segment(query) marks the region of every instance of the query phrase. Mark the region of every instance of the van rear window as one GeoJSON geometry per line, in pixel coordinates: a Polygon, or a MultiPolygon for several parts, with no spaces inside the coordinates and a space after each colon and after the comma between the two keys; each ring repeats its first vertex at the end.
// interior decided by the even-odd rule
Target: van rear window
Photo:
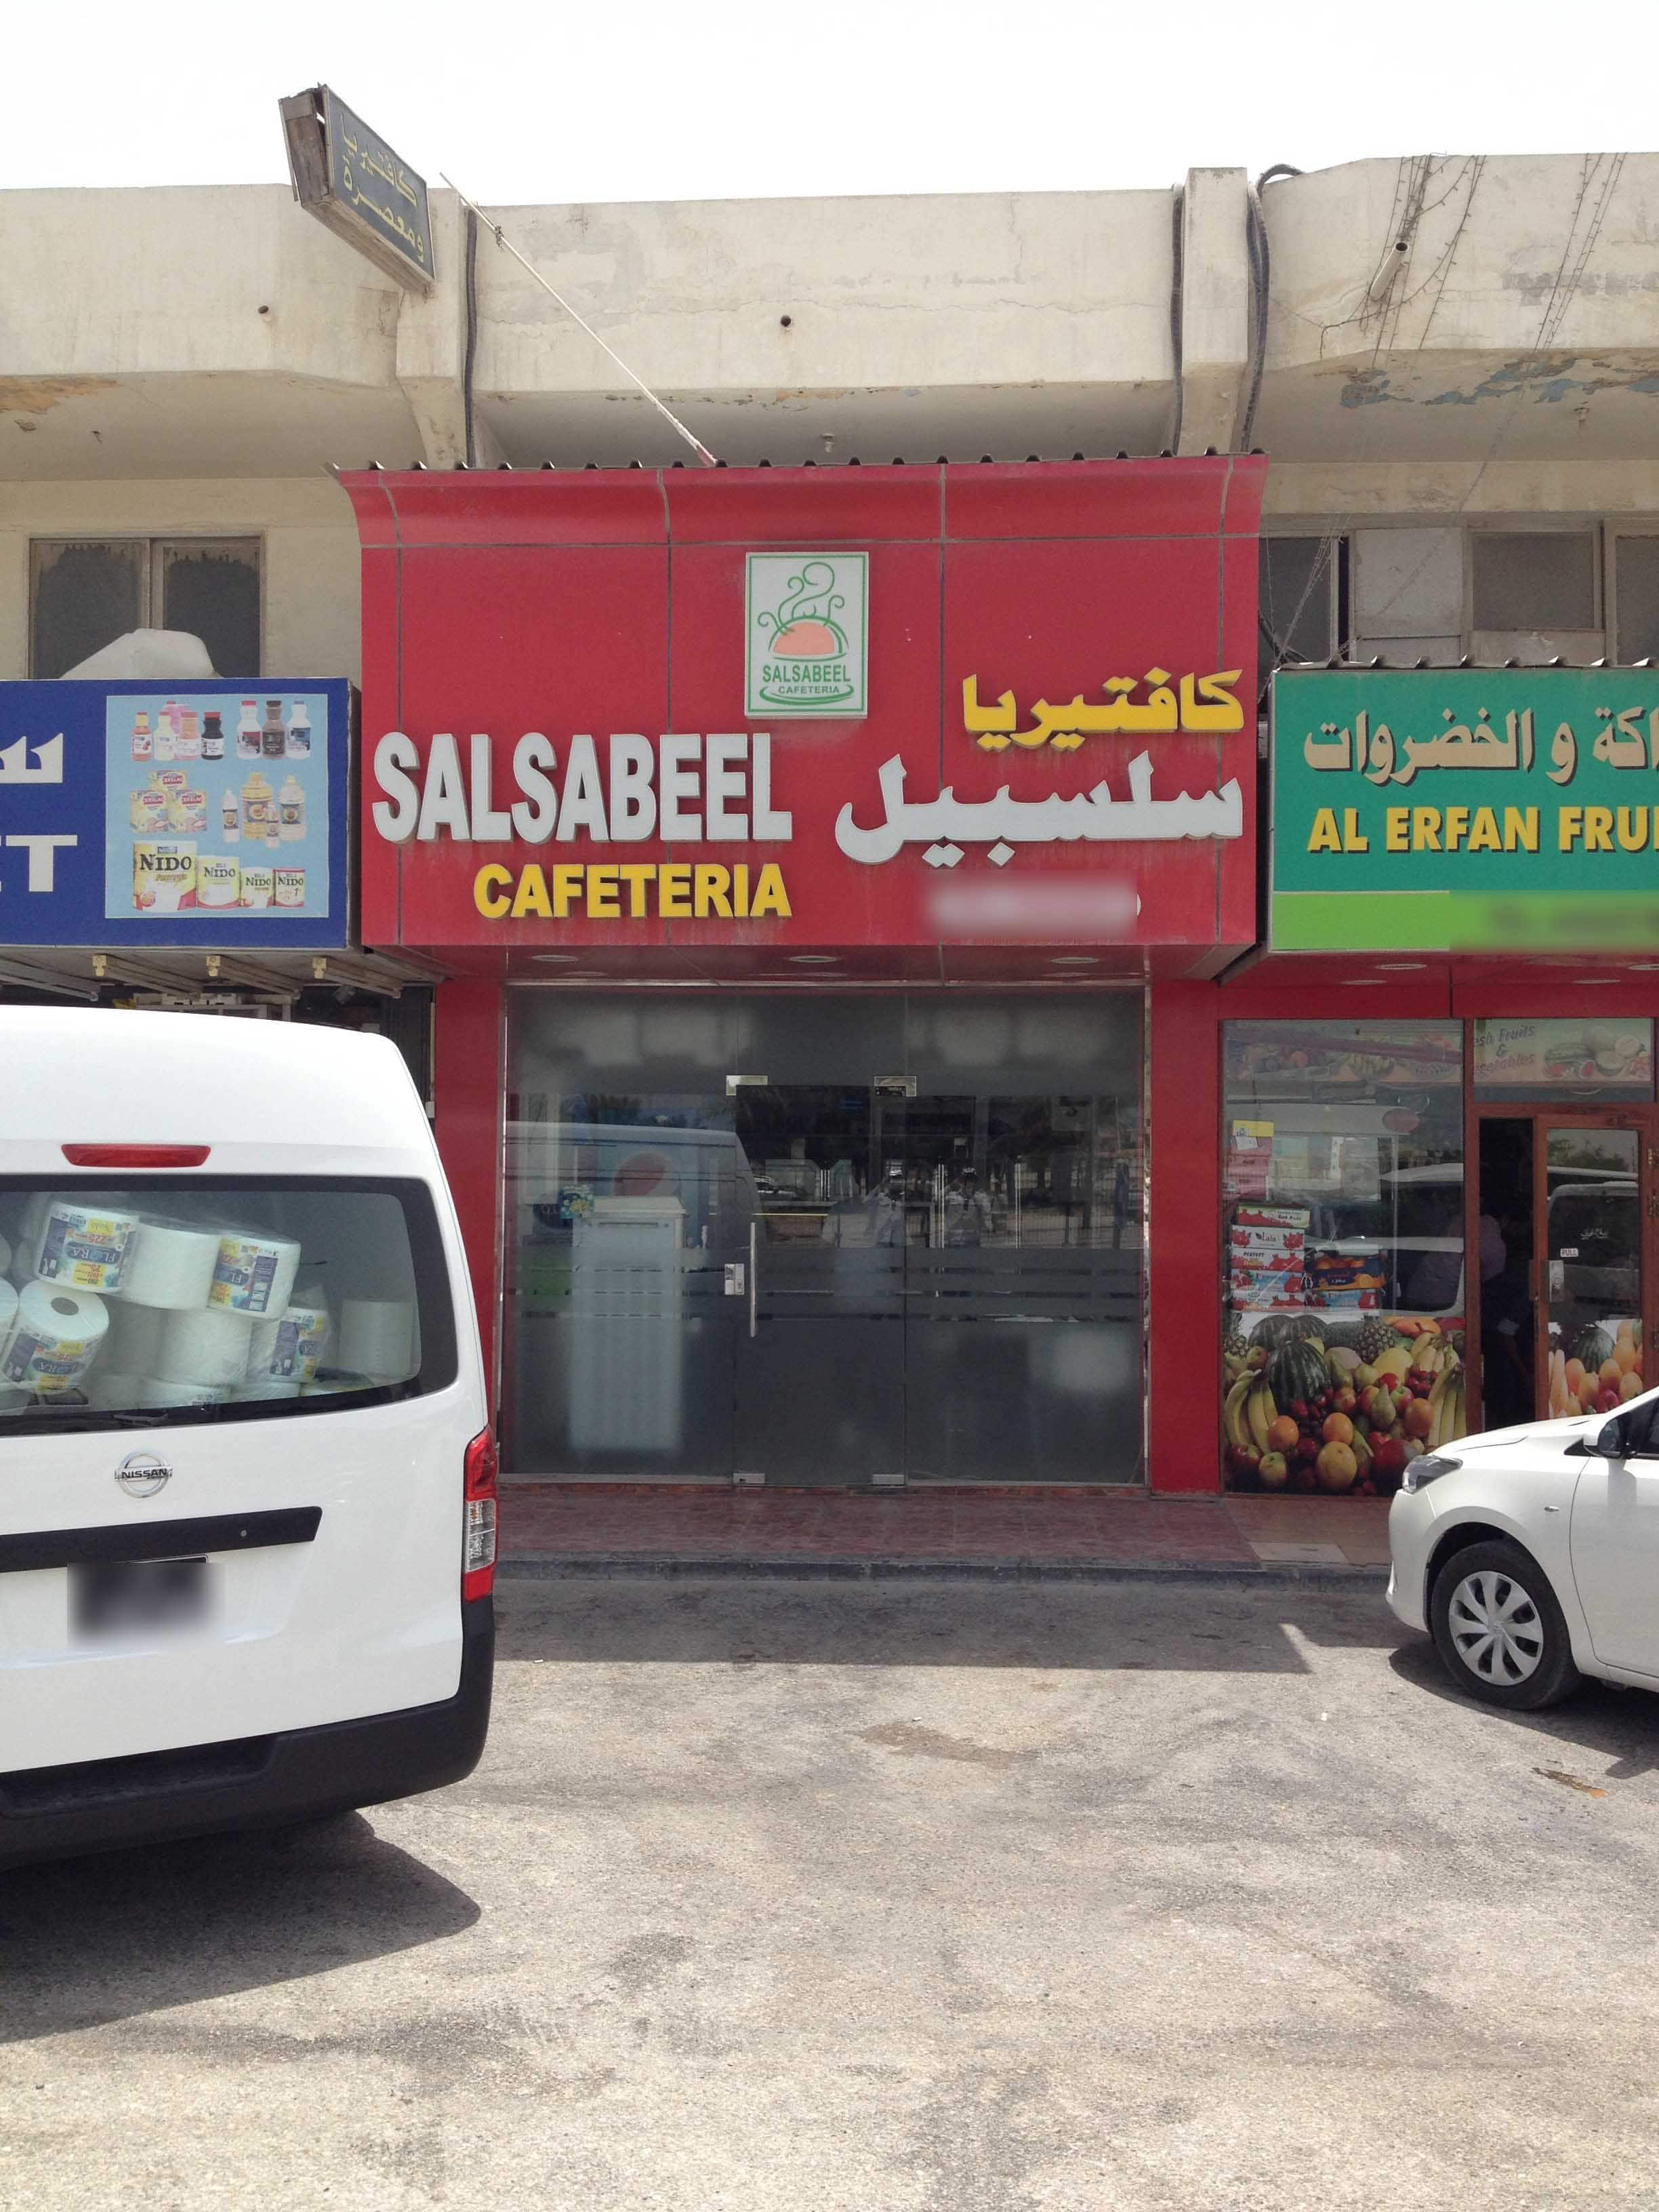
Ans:
{"type": "Polygon", "coordinates": [[[454,1381],[458,1355],[445,1257],[429,1192],[420,1182],[245,1177],[214,1182],[177,1176],[139,1176],[110,1186],[34,1178],[0,1179],[0,1426],[131,1425],[295,1415],[426,1394],[454,1381]]]}

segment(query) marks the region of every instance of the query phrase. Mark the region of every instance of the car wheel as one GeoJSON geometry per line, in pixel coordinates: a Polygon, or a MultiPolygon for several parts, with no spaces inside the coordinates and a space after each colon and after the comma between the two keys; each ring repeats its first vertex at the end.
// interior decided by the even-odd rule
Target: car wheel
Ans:
{"type": "Polygon", "coordinates": [[[1573,1692],[1582,1679],[1572,1658],[1567,1626],[1547,1575],[1518,1544],[1501,1540],[1479,1543],[1455,1554],[1443,1565],[1431,1599],[1431,1626],[1441,1659],[1458,1686],[1491,1704],[1513,1710],[1533,1711],[1556,1703],[1573,1692]]]}

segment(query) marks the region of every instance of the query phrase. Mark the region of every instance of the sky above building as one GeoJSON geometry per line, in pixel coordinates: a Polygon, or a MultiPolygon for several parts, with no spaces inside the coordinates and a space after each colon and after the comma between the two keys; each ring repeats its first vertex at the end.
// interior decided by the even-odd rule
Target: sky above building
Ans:
{"type": "Polygon", "coordinates": [[[593,7],[405,5],[370,10],[313,0],[247,9],[185,0],[147,11],[96,1],[70,16],[30,9],[7,28],[8,118],[0,142],[0,186],[164,185],[284,180],[277,98],[325,79],[433,184],[443,170],[475,198],[492,205],[740,197],[1168,186],[1191,165],[1322,167],[1375,155],[1642,150],[1656,144],[1650,70],[1635,64],[1652,39],[1651,0],[1609,0],[1578,21],[1528,0],[1498,12],[1483,0],[1403,0],[1386,11],[1334,9],[1326,0],[1267,0],[1264,6],[1126,4],[1124,0],[717,0],[698,7],[641,0],[593,7]]]}

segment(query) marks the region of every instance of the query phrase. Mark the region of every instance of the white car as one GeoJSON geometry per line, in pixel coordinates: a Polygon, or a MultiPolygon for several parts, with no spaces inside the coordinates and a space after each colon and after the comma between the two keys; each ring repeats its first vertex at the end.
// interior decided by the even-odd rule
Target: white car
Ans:
{"type": "Polygon", "coordinates": [[[1411,1463],[1391,1508],[1389,1606],[1404,1624],[1432,1635],[1443,1663],[1459,1686],[1489,1703],[1522,1711],[1548,1705],[1569,1695],[1585,1675],[1659,1690],[1659,1389],[1633,1399],[1615,1414],[1533,1423],[1468,1437],[1411,1463]]]}

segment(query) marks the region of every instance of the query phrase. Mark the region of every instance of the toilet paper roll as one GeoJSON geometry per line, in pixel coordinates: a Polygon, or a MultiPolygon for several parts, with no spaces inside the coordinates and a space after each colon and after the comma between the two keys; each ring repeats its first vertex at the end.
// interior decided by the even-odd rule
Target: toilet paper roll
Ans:
{"type": "Polygon", "coordinates": [[[40,1395],[57,1395],[73,1389],[97,1356],[108,1327],[108,1308],[97,1294],[37,1279],[26,1285],[19,1295],[16,1313],[0,1358],[0,1382],[24,1387],[40,1395]]]}
{"type": "Polygon", "coordinates": [[[232,1389],[230,1396],[233,1402],[297,1399],[301,1394],[301,1384],[296,1381],[289,1381],[267,1376],[256,1382],[246,1382],[232,1389]]]}
{"type": "Polygon", "coordinates": [[[137,1404],[144,1408],[163,1408],[228,1402],[231,1395],[228,1386],[145,1378],[139,1385],[137,1404]]]}
{"type": "Polygon", "coordinates": [[[87,1379],[87,1395],[93,1407],[101,1410],[125,1410],[138,1407],[143,1401],[140,1395],[147,1378],[139,1373],[112,1369],[104,1364],[107,1352],[87,1379]]]}
{"type": "Polygon", "coordinates": [[[342,1305],[339,1344],[340,1364],[344,1369],[385,1380],[402,1380],[410,1373],[414,1333],[414,1307],[406,1301],[346,1299],[342,1305]]]}
{"type": "Polygon", "coordinates": [[[120,1297],[149,1307],[174,1310],[200,1309],[207,1306],[220,1251],[220,1234],[174,1219],[143,1216],[130,1243],[119,1286],[120,1297]]]}
{"type": "Polygon", "coordinates": [[[161,1352],[161,1340],[167,1313],[157,1307],[143,1304],[124,1295],[109,1303],[109,1327],[100,1361],[124,1372],[141,1376],[153,1372],[161,1352]]]}
{"type": "Polygon", "coordinates": [[[302,1386],[301,1397],[337,1395],[368,1390],[376,1387],[376,1379],[371,1376],[336,1369],[323,1369],[315,1380],[302,1386]]]}
{"type": "Polygon", "coordinates": [[[83,1206],[64,1197],[52,1200],[40,1226],[33,1261],[33,1272],[38,1279],[95,1293],[114,1293],[120,1289],[130,1242],[140,1222],[137,1214],[93,1206],[83,1206]]]}
{"type": "Polygon", "coordinates": [[[204,1306],[194,1311],[169,1312],[164,1320],[160,1354],[151,1371],[157,1381],[231,1386],[242,1381],[246,1371],[252,1324],[245,1315],[204,1306]]]}
{"type": "Polygon", "coordinates": [[[300,1262],[301,1248],[296,1242],[247,1232],[234,1231],[222,1234],[209,1297],[212,1307],[258,1317],[278,1317],[288,1306],[300,1262]]]}
{"type": "Polygon", "coordinates": [[[332,1328],[327,1309],[291,1304],[279,1319],[254,1322],[247,1370],[250,1380],[267,1376],[304,1382],[313,1380],[325,1352],[332,1328]]]}

